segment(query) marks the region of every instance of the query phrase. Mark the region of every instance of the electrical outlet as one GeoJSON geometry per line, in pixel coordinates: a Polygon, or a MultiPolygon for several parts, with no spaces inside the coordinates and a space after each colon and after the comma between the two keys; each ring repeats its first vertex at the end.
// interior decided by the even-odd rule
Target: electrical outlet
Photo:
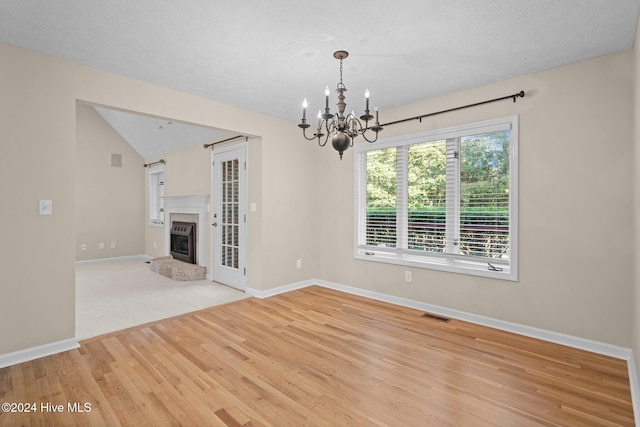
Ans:
{"type": "Polygon", "coordinates": [[[87,249],[87,244],[81,244],[81,251],[86,251],[87,249]]]}
{"type": "Polygon", "coordinates": [[[105,243],[101,243],[103,242],[99,243],[99,249],[104,250],[105,248],[105,243]]]}
{"type": "Polygon", "coordinates": [[[412,272],[410,271],[405,271],[405,281],[408,282],[412,282],[412,272]]]}
{"type": "Polygon", "coordinates": [[[111,242],[111,243],[110,245],[111,249],[116,249],[116,242],[111,242]]]}
{"type": "Polygon", "coordinates": [[[296,262],[296,267],[297,269],[301,269],[302,267],[302,261],[301,259],[297,259],[296,262]]]}

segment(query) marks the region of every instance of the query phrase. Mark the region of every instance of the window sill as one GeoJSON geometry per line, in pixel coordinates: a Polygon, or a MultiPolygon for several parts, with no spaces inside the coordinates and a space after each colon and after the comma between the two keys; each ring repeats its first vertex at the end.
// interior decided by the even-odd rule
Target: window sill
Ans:
{"type": "Polygon", "coordinates": [[[486,262],[472,261],[461,259],[441,257],[437,257],[421,256],[409,254],[402,254],[373,250],[356,249],[354,256],[355,259],[414,267],[483,277],[511,281],[517,281],[517,273],[511,266],[501,264],[495,266],[503,269],[498,271],[489,270],[486,262]]]}

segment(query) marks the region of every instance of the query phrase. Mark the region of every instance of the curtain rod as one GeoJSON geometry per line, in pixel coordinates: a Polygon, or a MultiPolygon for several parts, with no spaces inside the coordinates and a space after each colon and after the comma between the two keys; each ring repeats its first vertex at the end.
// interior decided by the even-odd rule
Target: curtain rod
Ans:
{"type": "Polygon", "coordinates": [[[518,92],[518,93],[497,98],[472,104],[462,106],[440,111],[395,121],[382,124],[378,125],[382,127],[401,123],[414,120],[418,120],[421,122],[423,118],[436,115],[459,110],[463,109],[477,106],[489,103],[500,101],[508,99],[512,99],[515,104],[517,97],[524,97],[526,92],[522,91],[518,92]]]}
{"type": "Polygon", "coordinates": [[[161,159],[158,161],[142,165],[145,167],[145,168],[152,165],[157,164],[159,163],[164,164],[166,163],[164,159],[161,159]]]}
{"type": "Polygon", "coordinates": [[[243,135],[239,135],[233,137],[207,144],[203,144],[203,148],[208,149],[206,148],[212,147],[217,144],[244,137],[248,139],[249,138],[243,135]]]}

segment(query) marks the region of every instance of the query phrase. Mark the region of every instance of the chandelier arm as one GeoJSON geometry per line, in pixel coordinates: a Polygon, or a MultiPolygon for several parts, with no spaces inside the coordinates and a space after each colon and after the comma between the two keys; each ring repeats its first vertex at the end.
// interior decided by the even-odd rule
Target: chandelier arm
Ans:
{"type": "Polygon", "coordinates": [[[361,135],[365,141],[370,142],[368,143],[373,143],[377,141],[378,137],[379,131],[376,131],[375,133],[375,137],[373,140],[369,140],[366,136],[366,131],[371,129],[364,129],[366,130],[362,132],[361,135]]]}
{"type": "Polygon", "coordinates": [[[320,147],[324,147],[327,143],[332,132],[332,127],[329,122],[331,121],[329,120],[323,120],[323,124],[322,122],[319,128],[320,129],[324,123],[326,134],[318,134],[318,143],[320,147]],[[324,136],[324,140],[322,143],[321,138],[323,136],[324,136]]]}
{"type": "Polygon", "coordinates": [[[327,143],[329,138],[329,134],[328,133],[325,135],[324,142],[321,142],[322,133],[317,136],[318,144],[320,147],[324,147],[327,143]]]}
{"type": "Polygon", "coordinates": [[[353,137],[352,135],[351,145],[352,147],[356,137],[361,136],[368,142],[374,142],[377,138],[372,141],[368,140],[365,134],[368,130],[370,130],[367,126],[363,126],[362,121],[355,116],[352,116],[351,122],[353,131],[352,130],[353,137]]]}
{"type": "Polygon", "coordinates": [[[350,114],[348,114],[346,122],[345,120],[346,128],[352,131],[356,133],[356,134],[363,131],[363,127],[360,121],[354,115],[350,114]]]}
{"type": "Polygon", "coordinates": [[[313,137],[308,137],[306,134],[306,128],[303,128],[303,137],[307,140],[312,141],[316,139],[317,135],[315,133],[313,137]]]}
{"type": "Polygon", "coordinates": [[[326,120],[323,119],[319,121],[316,133],[314,136],[316,137],[318,145],[321,147],[325,146],[328,140],[328,134],[322,133],[322,128],[324,124],[325,126],[326,120]],[[324,138],[324,143],[322,140],[323,136],[324,138]]]}

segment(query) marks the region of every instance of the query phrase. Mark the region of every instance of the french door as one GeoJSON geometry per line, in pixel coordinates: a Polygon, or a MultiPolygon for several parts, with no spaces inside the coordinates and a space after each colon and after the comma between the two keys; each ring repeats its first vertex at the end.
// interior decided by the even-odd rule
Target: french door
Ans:
{"type": "Polygon", "coordinates": [[[246,229],[247,231],[246,216],[247,195],[246,188],[246,144],[212,151],[212,240],[213,267],[212,275],[213,281],[227,285],[245,291],[247,282],[246,271],[247,258],[246,229]]]}

